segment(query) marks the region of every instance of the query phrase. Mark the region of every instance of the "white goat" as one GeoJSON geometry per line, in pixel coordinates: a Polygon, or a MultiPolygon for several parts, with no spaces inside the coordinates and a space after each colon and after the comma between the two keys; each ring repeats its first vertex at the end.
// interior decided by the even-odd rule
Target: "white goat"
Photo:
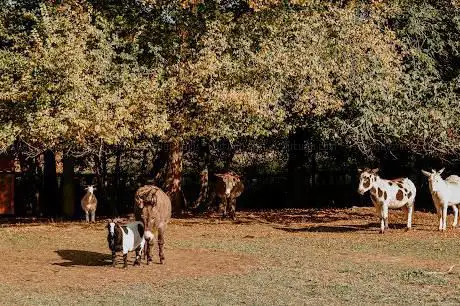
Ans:
{"type": "Polygon", "coordinates": [[[458,209],[457,205],[460,204],[460,176],[452,175],[443,180],[441,174],[444,170],[444,168],[439,171],[432,170],[432,173],[422,170],[423,174],[428,177],[430,191],[431,191],[433,201],[439,217],[439,230],[444,231],[446,230],[447,220],[447,212],[448,206],[452,206],[454,213],[454,221],[452,226],[456,227],[458,223],[458,209]]]}
{"type": "Polygon", "coordinates": [[[358,192],[361,194],[370,191],[371,198],[374,205],[380,218],[381,226],[380,233],[384,233],[384,230],[388,228],[388,209],[406,208],[407,213],[407,229],[410,229],[412,224],[412,217],[416,192],[416,187],[410,179],[406,178],[402,178],[390,180],[380,178],[377,173],[380,169],[358,169],[360,173],[360,180],[358,192]]]}
{"type": "Polygon", "coordinates": [[[108,240],[109,248],[112,252],[112,264],[115,268],[116,251],[122,251],[124,263],[123,268],[127,268],[127,255],[129,251],[136,251],[136,259],[133,265],[140,265],[140,261],[143,250],[145,245],[144,230],[144,225],[138,221],[129,223],[125,225],[120,225],[117,221],[113,221],[109,220],[107,227],[108,231],[108,235],[107,240],[108,240]]]}
{"type": "Polygon", "coordinates": [[[84,189],[88,192],[86,192],[81,201],[81,206],[85,213],[86,218],[86,222],[89,222],[89,214],[91,214],[91,221],[95,223],[95,216],[97,205],[97,200],[94,194],[94,190],[96,190],[96,188],[92,185],[90,185],[84,189]]]}

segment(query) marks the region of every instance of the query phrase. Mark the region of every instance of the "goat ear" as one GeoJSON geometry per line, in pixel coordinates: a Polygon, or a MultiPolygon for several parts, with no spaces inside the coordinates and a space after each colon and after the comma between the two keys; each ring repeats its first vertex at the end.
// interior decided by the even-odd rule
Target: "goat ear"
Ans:
{"type": "Polygon", "coordinates": [[[446,168],[442,168],[442,169],[438,171],[438,174],[441,174],[445,169],[446,168]]]}
{"type": "Polygon", "coordinates": [[[360,168],[358,168],[358,173],[362,173],[364,171],[360,168]]]}
{"type": "Polygon", "coordinates": [[[432,174],[424,170],[422,170],[422,172],[425,176],[430,177],[431,175],[432,174]]]}
{"type": "Polygon", "coordinates": [[[375,168],[370,171],[375,174],[379,172],[379,168],[375,168]]]}

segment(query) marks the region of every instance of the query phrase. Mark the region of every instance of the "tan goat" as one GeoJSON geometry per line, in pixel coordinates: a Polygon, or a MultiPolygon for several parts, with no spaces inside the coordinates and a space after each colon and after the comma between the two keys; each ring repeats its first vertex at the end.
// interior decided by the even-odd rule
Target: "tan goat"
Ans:
{"type": "Polygon", "coordinates": [[[91,213],[91,222],[95,222],[95,215],[97,207],[97,199],[94,194],[94,190],[96,190],[96,188],[92,185],[90,185],[84,189],[87,191],[81,200],[81,206],[83,210],[85,213],[86,218],[86,222],[89,222],[89,216],[91,213]]]}

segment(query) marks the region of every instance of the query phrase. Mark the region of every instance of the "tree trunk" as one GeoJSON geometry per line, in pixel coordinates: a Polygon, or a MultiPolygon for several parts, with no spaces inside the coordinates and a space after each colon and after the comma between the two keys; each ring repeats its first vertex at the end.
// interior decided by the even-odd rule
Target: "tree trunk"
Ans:
{"type": "Polygon", "coordinates": [[[185,208],[186,206],[186,202],[185,198],[181,189],[182,171],[183,145],[182,141],[178,140],[174,140],[170,142],[169,155],[169,160],[166,183],[166,189],[169,196],[171,200],[172,208],[172,212],[173,216],[180,216],[185,208]]]}
{"type": "Polygon", "coordinates": [[[34,214],[37,216],[41,217],[45,214],[44,207],[43,199],[44,195],[44,186],[43,181],[44,175],[43,170],[44,172],[44,156],[45,155],[41,154],[35,159],[36,169],[35,183],[36,189],[36,205],[34,210],[34,214]]]}
{"type": "Polygon", "coordinates": [[[75,159],[71,156],[64,156],[63,163],[63,177],[62,200],[62,210],[63,216],[70,218],[74,216],[75,212],[75,196],[74,173],[75,159]]]}
{"type": "MultiPolygon", "coordinates": [[[[308,197],[304,198],[304,202],[310,207],[318,205],[317,200],[320,198],[323,200],[321,197],[317,197],[321,191],[318,187],[316,183],[316,176],[318,172],[317,169],[317,165],[316,152],[312,145],[312,150],[308,150],[308,153],[309,151],[311,155],[310,174],[310,195],[312,196],[306,196],[308,197]],[[310,202],[313,201],[313,203],[310,202]]],[[[321,179],[320,175],[317,179],[321,179]]],[[[305,158],[307,158],[306,155],[305,158]]]]}
{"type": "Polygon", "coordinates": [[[107,199],[106,183],[107,173],[107,161],[106,156],[103,145],[101,145],[101,148],[98,154],[95,154],[94,156],[96,179],[96,184],[99,191],[97,196],[98,204],[98,210],[113,217],[114,217],[114,210],[109,207],[107,199]]]}
{"type": "Polygon", "coordinates": [[[230,171],[234,155],[235,155],[235,151],[231,143],[228,139],[224,139],[224,146],[226,149],[226,151],[224,155],[224,172],[230,171]]]}
{"type": "Polygon", "coordinates": [[[58,188],[56,170],[56,163],[55,156],[53,152],[49,150],[44,153],[44,164],[43,183],[44,193],[42,198],[43,202],[42,208],[43,208],[46,216],[51,217],[56,217],[58,212],[57,213],[58,203],[58,188]]]}
{"type": "Polygon", "coordinates": [[[198,208],[202,211],[208,210],[209,186],[209,174],[210,154],[210,150],[209,143],[205,140],[200,140],[199,155],[200,159],[199,166],[201,170],[200,175],[200,190],[199,195],[196,201],[193,206],[194,210],[198,208]]]}
{"type": "Polygon", "coordinates": [[[147,174],[148,156],[148,150],[144,150],[143,152],[141,165],[140,170],[139,180],[142,185],[146,184],[147,174]]]}
{"type": "Polygon", "coordinates": [[[37,206],[36,198],[37,188],[36,179],[36,174],[37,166],[34,158],[28,158],[23,154],[24,150],[18,141],[15,145],[15,148],[21,171],[21,179],[19,183],[15,185],[15,204],[14,208],[15,212],[15,215],[20,216],[30,215],[34,214],[37,206]]]}
{"type": "Polygon", "coordinates": [[[164,190],[166,190],[166,177],[168,165],[169,155],[169,150],[165,148],[167,147],[163,145],[162,145],[159,151],[155,156],[155,158],[153,161],[153,165],[151,170],[150,171],[150,175],[153,179],[153,184],[163,189],[164,190]]]}
{"type": "Polygon", "coordinates": [[[298,207],[302,205],[304,200],[305,190],[305,183],[306,173],[305,168],[306,156],[304,147],[305,143],[305,132],[301,129],[297,129],[289,135],[289,146],[288,169],[288,202],[287,204],[291,207],[298,207]]]}
{"type": "Polygon", "coordinates": [[[121,172],[121,155],[122,153],[120,149],[116,149],[116,161],[115,166],[113,188],[112,187],[113,192],[112,201],[111,207],[115,210],[115,215],[119,215],[119,213],[121,209],[120,191],[121,185],[120,186],[121,172]]]}

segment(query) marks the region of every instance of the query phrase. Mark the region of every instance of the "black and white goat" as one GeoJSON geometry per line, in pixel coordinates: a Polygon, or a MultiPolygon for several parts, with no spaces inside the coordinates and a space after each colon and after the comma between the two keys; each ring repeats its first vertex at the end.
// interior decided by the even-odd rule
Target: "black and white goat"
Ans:
{"type": "Polygon", "coordinates": [[[136,251],[136,257],[134,265],[140,265],[140,261],[142,253],[144,249],[145,242],[144,235],[144,227],[143,223],[138,221],[129,223],[125,225],[121,225],[116,221],[109,220],[107,227],[108,231],[108,240],[109,248],[112,252],[112,264],[115,268],[116,262],[116,251],[122,251],[124,263],[123,268],[127,268],[127,256],[129,251],[136,251]]]}

